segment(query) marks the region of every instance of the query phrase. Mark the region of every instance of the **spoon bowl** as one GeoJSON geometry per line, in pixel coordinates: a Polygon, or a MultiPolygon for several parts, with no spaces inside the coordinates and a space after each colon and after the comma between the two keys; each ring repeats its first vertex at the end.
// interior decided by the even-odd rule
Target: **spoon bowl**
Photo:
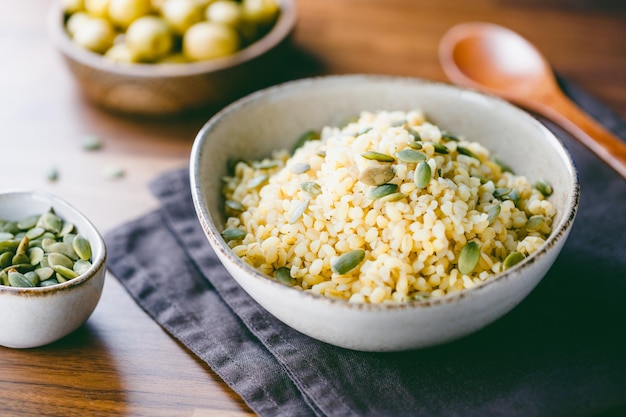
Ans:
{"type": "Polygon", "coordinates": [[[553,72],[547,60],[532,44],[516,33],[506,28],[491,23],[471,22],[454,26],[442,38],[439,47],[439,57],[443,70],[452,82],[501,97],[537,114],[541,115],[557,124],[586,146],[626,180],[626,144],[585,113],[566,97],[559,87],[553,72]]]}

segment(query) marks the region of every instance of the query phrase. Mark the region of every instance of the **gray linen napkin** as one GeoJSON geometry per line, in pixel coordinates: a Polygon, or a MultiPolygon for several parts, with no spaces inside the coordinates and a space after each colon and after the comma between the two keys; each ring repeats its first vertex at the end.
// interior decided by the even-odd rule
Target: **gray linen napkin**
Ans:
{"type": "MultiPolygon", "coordinates": [[[[105,235],[109,253],[108,267],[139,305],[173,337],[180,341],[215,371],[261,416],[599,416],[626,415],[626,183],[573,139],[551,126],[571,151],[580,171],[582,194],[578,217],[569,239],[552,269],[531,295],[509,314],[477,333],[439,347],[400,353],[365,353],[336,348],[303,335],[286,326],[267,313],[236,284],[216,258],[204,236],[193,210],[187,168],[165,174],[150,185],[161,204],[160,209],[119,227],[105,235]]],[[[626,125],[614,113],[570,84],[563,82],[564,89],[580,104],[621,137],[626,139],[626,125]]]]}

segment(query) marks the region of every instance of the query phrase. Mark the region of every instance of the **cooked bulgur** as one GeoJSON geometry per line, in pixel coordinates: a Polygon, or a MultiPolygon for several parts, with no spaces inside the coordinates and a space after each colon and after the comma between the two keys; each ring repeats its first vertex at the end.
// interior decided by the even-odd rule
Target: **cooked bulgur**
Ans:
{"type": "Polygon", "coordinates": [[[418,298],[439,296],[476,286],[537,250],[550,233],[555,210],[539,189],[546,193],[546,184],[536,188],[523,176],[515,175],[480,143],[445,132],[427,120],[421,111],[362,112],[358,119],[342,127],[325,127],[316,135],[308,132],[295,151],[280,150],[265,160],[236,163],[230,176],[224,178],[227,219],[224,236],[236,255],[265,274],[306,291],[361,302],[407,301],[418,298]]]}

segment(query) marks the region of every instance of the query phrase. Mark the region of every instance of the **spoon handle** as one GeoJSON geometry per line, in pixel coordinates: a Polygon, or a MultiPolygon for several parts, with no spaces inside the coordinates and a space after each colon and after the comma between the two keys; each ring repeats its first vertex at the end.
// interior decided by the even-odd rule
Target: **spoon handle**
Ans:
{"type": "Polygon", "coordinates": [[[556,123],[587,147],[625,179],[626,179],[626,143],[605,128],[582,110],[562,93],[557,94],[553,94],[542,103],[541,113],[556,123]]]}

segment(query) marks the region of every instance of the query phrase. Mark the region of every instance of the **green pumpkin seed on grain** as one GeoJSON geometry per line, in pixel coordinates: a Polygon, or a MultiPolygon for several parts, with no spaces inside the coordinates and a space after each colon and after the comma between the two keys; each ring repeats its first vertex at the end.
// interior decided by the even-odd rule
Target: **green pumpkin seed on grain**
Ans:
{"type": "Polygon", "coordinates": [[[459,138],[454,135],[450,134],[446,132],[442,132],[441,136],[442,138],[443,139],[449,141],[459,142],[459,138]]]}
{"type": "Polygon", "coordinates": [[[396,157],[401,161],[409,163],[416,163],[427,160],[427,156],[423,152],[419,152],[415,150],[411,149],[405,149],[407,148],[401,150],[396,153],[396,157]]]}
{"type": "Polygon", "coordinates": [[[498,188],[494,190],[493,195],[496,198],[500,199],[505,196],[512,192],[512,189],[508,187],[504,187],[506,188],[498,188]]]}
{"type": "Polygon", "coordinates": [[[489,209],[487,214],[488,216],[489,225],[493,225],[493,224],[500,214],[501,212],[501,208],[500,204],[497,204],[489,209]]]}
{"type": "Polygon", "coordinates": [[[474,158],[480,161],[480,158],[473,152],[469,149],[461,146],[457,146],[457,151],[461,154],[474,158]]]}
{"type": "Polygon", "coordinates": [[[400,192],[394,192],[396,193],[389,194],[382,197],[379,200],[387,202],[392,202],[399,201],[403,199],[408,197],[408,195],[404,193],[400,192]]]}
{"type": "Polygon", "coordinates": [[[409,148],[416,150],[419,150],[423,148],[422,143],[418,141],[411,141],[406,144],[410,147],[409,148]]]}
{"type": "Polygon", "coordinates": [[[358,180],[367,185],[376,186],[382,185],[387,183],[392,180],[395,176],[395,172],[392,166],[386,165],[382,166],[378,165],[376,166],[368,167],[361,173],[358,180]]]}
{"type": "Polygon", "coordinates": [[[371,160],[375,160],[381,162],[395,162],[395,158],[392,156],[384,153],[373,151],[367,151],[363,153],[362,152],[361,156],[366,159],[371,160]]]}
{"type": "MultiPolygon", "coordinates": [[[[410,127],[406,129],[408,133],[412,136],[413,136],[414,140],[413,142],[415,143],[416,142],[421,141],[421,136],[418,131],[413,128],[410,127]]],[[[411,146],[411,142],[409,142],[409,146],[411,146]]],[[[421,144],[420,147],[421,149],[421,144]]]]}
{"type": "Polygon", "coordinates": [[[505,270],[509,268],[523,260],[526,257],[520,252],[511,252],[505,259],[503,262],[503,266],[505,270]]]}
{"type": "Polygon", "coordinates": [[[298,203],[298,204],[291,215],[289,221],[290,224],[293,224],[297,222],[303,215],[307,209],[309,205],[309,200],[305,200],[298,203]]]}
{"type": "Polygon", "coordinates": [[[542,179],[535,181],[534,187],[539,191],[546,197],[550,196],[553,193],[553,189],[551,185],[546,181],[542,179]]]}
{"type": "Polygon", "coordinates": [[[480,257],[480,246],[475,241],[470,241],[465,244],[460,253],[458,261],[458,268],[461,273],[465,275],[468,275],[472,273],[478,264],[480,257]]]}
{"type": "Polygon", "coordinates": [[[265,174],[261,174],[253,178],[248,182],[247,187],[249,189],[253,189],[258,187],[268,182],[269,180],[269,175],[265,174]]]}
{"type": "Polygon", "coordinates": [[[314,182],[304,182],[300,185],[302,190],[309,194],[311,197],[315,197],[321,194],[322,193],[322,189],[320,185],[314,182]]]}
{"type": "Polygon", "coordinates": [[[305,173],[311,169],[311,168],[310,164],[306,163],[297,163],[292,166],[290,170],[293,174],[301,174],[305,173]]]}
{"type": "Polygon", "coordinates": [[[278,281],[282,283],[287,285],[292,286],[295,284],[296,280],[292,277],[290,273],[290,269],[286,267],[279,267],[275,272],[275,276],[278,281]]]}
{"type": "Polygon", "coordinates": [[[398,184],[388,183],[381,185],[377,186],[369,191],[367,195],[371,200],[376,200],[391,194],[397,193],[398,189],[398,184]]]}
{"type": "Polygon", "coordinates": [[[414,181],[416,186],[421,189],[425,188],[428,184],[432,176],[432,171],[430,165],[425,161],[421,161],[417,166],[414,175],[414,181]]]}
{"type": "Polygon", "coordinates": [[[449,150],[445,145],[437,143],[432,143],[433,146],[436,153],[443,154],[448,154],[449,152],[449,150]]]}
{"type": "Polygon", "coordinates": [[[239,240],[243,239],[246,235],[247,233],[243,230],[238,228],[232,227],[228,227],[230,228],[225,229],[221,234],[226,241],[239,240]]]}
{"type": "Polygon", "coordinates": [[[539,230],[542,226],[544,223],[544,217],[540,215],[532,215],[527,221],[525,226],[526,230],[530,232],[539,230]]]}
{"type": "Polygon", "coordinates": [[[245,210],[245,208],[242,203],[232,200],[226,200],[225,203],[225,207],[228,209],[233,210],[231,211],[241,212],[245,210]]]}
{"type": "Polygon", "coordinates": [[[502,200],[512,200],[515,205],[517,208],[520,198],[520,194],[518,190],[514,189],[511,192],[503,196],[502,195],[502,200]]]}
{"type": "Polygon", "coordinates": [[[357,249],[343,254],[334,260],[331,265],[332,271],[337,274],[342,275],[346,274],[356,268],[363,260],[365,256],[365,251],[361,249],[357,249]]]}
{"type": "Polygon", "coordinates": [[[400,119],[402,120],[397,120],[390,123],[390,126],[393,127],[400,127],[404,126],[407,122],[406,119],[400,119]]]}
{"type": "Polygon", "coordinates": [[[497,164],[502,170],[504,172],[508,172],[513,174],[514,172],[510,166],[499,158],[493,158],[493,162],[497,164]]]}
{"type": "Polygon", "coordinates": [[[318,131],[314,130],[310,130],[303,133],[303,134],[298,137],[292,149],[292,153],[295,153],[296,150],[300,148],[307,142],[313,140],[318,140],[320,139],[320,135],[318,131]]]}

